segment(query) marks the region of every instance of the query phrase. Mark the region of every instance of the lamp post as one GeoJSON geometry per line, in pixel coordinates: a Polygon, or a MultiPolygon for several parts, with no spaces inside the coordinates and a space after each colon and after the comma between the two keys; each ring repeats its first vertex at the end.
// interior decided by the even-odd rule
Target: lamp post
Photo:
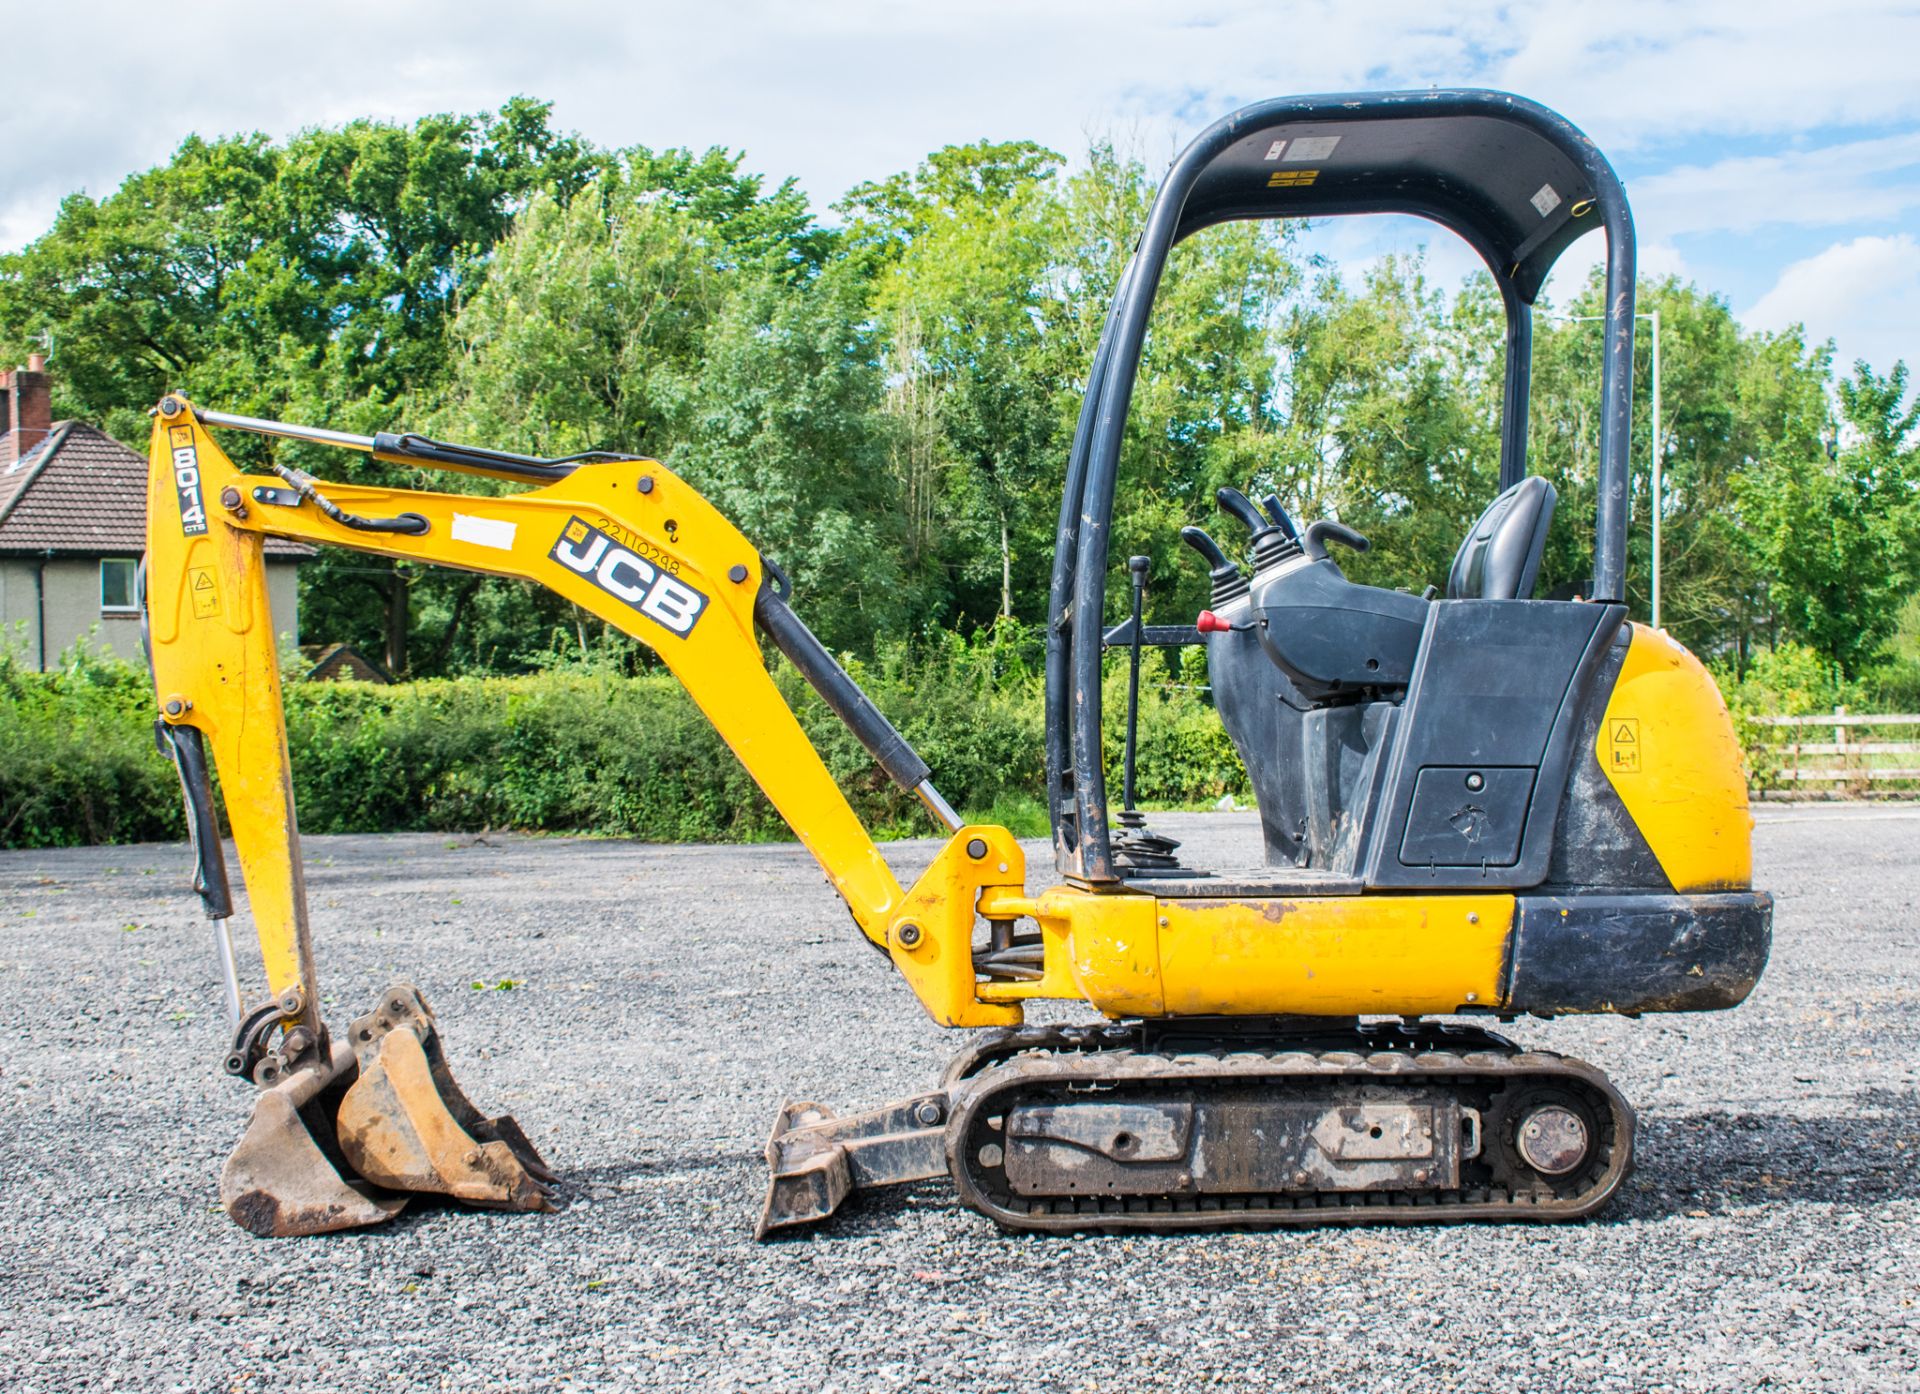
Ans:
{"type": "Polygon", "coordinates": [[[1647,316],[1651,322],[1652,344],[1651,369],[1651,410],[1650,491],[1652,495],[1651,516],[1651,625],[1656,630],[1661,629],[1661,537],[1663,506],[1663,454],[1661,438],[1661,339],[1659,310],[1654,310],[1647,316]]]}
{"type": "MultiPolygon", "coordinates": [[[[1660,629],[1662,604],[1661,563],[1663,480],[1661,437],[1662,402],[1661,395],[1661,316],[1658,310],[1635,314],[1634,319],[1651,321],[1652,345],[1651,368],[1651,433],[1650,442],[1651,550],[1650,620],[1653,628],[1660,629]]],[[[1546,314],[1545,318],[1562,321],[1603,321],[1606,316],[1546,314]]]]}

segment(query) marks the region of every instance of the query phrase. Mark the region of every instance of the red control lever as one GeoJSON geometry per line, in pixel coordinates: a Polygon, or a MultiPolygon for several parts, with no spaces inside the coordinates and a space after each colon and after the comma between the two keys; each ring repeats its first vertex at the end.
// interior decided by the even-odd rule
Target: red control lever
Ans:
{"type": "Polygon", "coordinates": [[[1232,624],[1209,610],[1201,610],[1196,621],[1196,627],[1201,634],[1232,631],[1232,624]]]}

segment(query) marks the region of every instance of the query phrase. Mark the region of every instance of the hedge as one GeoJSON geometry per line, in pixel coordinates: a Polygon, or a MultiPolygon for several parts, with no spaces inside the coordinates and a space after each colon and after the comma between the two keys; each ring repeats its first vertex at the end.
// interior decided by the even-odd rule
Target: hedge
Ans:
{"type": "MultiPolygon", "coordinates": [[[[299,820],[305,832],[540,830],[626,836],[655,841],[745,841],[789,836],[779,818],[676,680],[660,671],[634,676],[576,671],[507,678],[461,678],[390,685],[289,681],[285,693],[299,820]]],[[[0,656],[0,847],[38,847],[185,837],[177,781],[152,741],[153,696],[143,669],[82,651],[45,675],[0,656]]],[[[1044,720],[1032,635],[1008,628],[969,641],[937,633],[852,670],[878,704],[928,760],[936,785],[957,808],[1033,833],[1043,831],[1044,720]]],[[[1206,699],[1158,654],[1149,654],[1143,688],[1139,785],[1143,803],[1176,806],[1247,794],[1243,771],[1206,699]]],[[[856,741],[783,664],[776,679],[860,817],[882,837],[932,831],[916,802],[890,785],[856,741]]],[[[1108,686],[1110,754],[1117,766],[1125,675],[1116,661],[1108,686]]]]}

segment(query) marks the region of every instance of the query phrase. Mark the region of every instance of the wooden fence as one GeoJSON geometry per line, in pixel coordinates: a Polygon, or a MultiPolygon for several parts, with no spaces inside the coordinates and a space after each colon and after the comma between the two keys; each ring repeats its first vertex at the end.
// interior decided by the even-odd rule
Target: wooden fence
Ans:
{"type": "Polygon", "coordinates": [[[1811,793],[1893,793],[1891,786],[1920,785],[1920,714],[1854,714],[1838,706],[1829,714],[1752,718],[1761,738],[1757,749],[1750,749],[1749,757],[1760,792],[1789,797],[1811,793]]]}

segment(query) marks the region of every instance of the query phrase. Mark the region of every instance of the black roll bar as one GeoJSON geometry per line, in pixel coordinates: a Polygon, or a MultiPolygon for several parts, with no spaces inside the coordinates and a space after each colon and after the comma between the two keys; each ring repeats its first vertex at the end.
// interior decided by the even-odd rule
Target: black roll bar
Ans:
{"type": "MultiPolygon", "coordinates": [[[[1546,271],[1539,257],[1522,262],[1544,239],[1531,237],[1519,248],[1498,248],[1486,230],[1432,189],[1383,185],[1343,204],[1336,198],[1289,214],[1225,200],[1217,212],[1187,221],[1188,199],[1211,164],[1251,134],[1292,121],[1330,131],[1377,121],[1479,117],[1510,123],[1547,142],[1585,178],[1607,238],[1605,330],[1592,600],[1618,602],[1624,597],[1635,281],[1634,226],[1624,190],[1609,162],[1579,129],[1546,107],[1502,92],[1463,90],[1283,98],[1243,108],[1209,127],[1177,157],[1165,178],[1116,295],[1092,365],[1069,460],[1056,539],[1047,640],[1048,784],[1057,863],[1064,875],[1094,883],[1118,881],[1108,837],[1100,678],[1109,536],[1120,452],[1150,313],[1166,261],[1175,242],[1217,220],[1394,210],[1426,217],[1460,234],[1486,260],[1502,293],[1507,323],[1500,470],[1502,488],[1524,478],[1532,338],[1531,302],[1546,271]]],[[[1568,215],[1587,213],[1583,199],[1568,215]]]]}

